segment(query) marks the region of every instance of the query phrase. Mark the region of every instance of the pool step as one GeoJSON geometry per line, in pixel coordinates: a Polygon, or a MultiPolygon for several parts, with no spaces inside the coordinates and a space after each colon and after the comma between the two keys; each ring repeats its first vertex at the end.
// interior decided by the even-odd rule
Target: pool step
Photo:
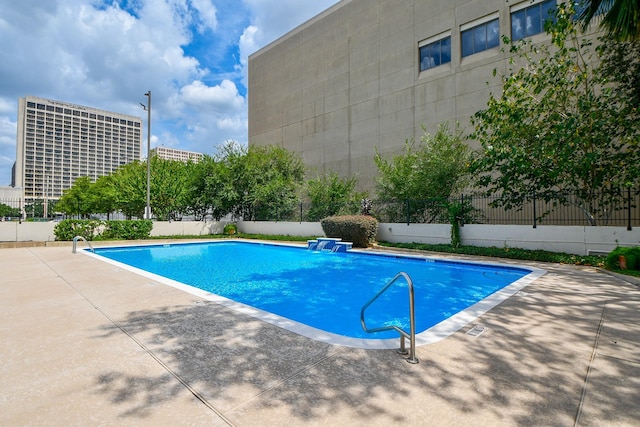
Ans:
{"type": "Polygon", "coordinates": [[[322,238],[318,238],[314,240],[307,240],[308,250],[319,251],[342,252],[346,252],[352,248],[352,242],[342,242],[340,238],[322,238]]]}

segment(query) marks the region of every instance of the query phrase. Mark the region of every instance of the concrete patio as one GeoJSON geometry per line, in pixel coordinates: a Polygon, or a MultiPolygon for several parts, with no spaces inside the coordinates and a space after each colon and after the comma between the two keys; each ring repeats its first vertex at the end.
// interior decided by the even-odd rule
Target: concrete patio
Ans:
{"type": "Polygon", "coordinates": [[[522,291],[445,340],[417,348],[420,364],[409,364],[392,350],[365,350],[340,347],[311,340],[82,254],[72,254],[70,245],[61,246],[0,249],[0,426],[84,426],[88,425],[149,426],[205,425],[216,426],[496,426],[640,426],[640,294],[638,286],[592,268],[531,263],[548,272],[522,291]],[[477,338],[465,333],[478,323],[489,329],[477,338]]]}

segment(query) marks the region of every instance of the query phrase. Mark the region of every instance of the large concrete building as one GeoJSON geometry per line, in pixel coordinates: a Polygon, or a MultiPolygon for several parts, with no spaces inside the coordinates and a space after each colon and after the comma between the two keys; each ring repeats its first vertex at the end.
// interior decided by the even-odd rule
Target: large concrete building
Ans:
{"type": "Polygon", "coordinates": [[[59,198],[64,190],[70,188],[77,177],[88,176],[94,182],[98,177],[110,174],[122,165],[141,159],[141,118],[32,96],[19,99],[17,134],[17,155],[14,180],[15,187],[22,188],[24,200],[59,198]]]}
{"type": "Polygon", "coordinates": [[[277,144],[300,154],[308,168],[320,172],[331,170],[343,176],[358,176],[361,188],[371,188],[377,172],[373,159],[376,149],[384,155],[401,151],[406,139],[421,137],[423,124],[433,134],[440,123],[448,122],[452,130],[457,123],[468,131],[469,117],[486,106],[490,92],[500,93],[500,79],[493,76],[493,69],[504,72],[509,69],[507,54],[501,51],[501,37],[544,39],[543,23],[557,0],[342,0],[334,6],[249,57],[249,145],[277,144]]]}
{"type": "Polygon", "coordinates": [[[204,154],[196,152],[160,146],[151,150],[151,155],[154,155],[161,159],[179,161],[186,162],[191,161],[197,163],[203,158],[204,154]]]}

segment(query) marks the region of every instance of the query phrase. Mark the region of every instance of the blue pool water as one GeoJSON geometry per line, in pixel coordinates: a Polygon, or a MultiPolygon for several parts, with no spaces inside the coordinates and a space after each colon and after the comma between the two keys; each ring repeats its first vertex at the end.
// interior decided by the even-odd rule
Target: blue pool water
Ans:
{"type": "MultiPolygon", "coordinates": [[[[416,332],[420,333],[468,308],[533,272],[526,268],[456,262],[416,257],[396,256],[357,252],[339,253],[310,251],[300,247],[233,241],[106,248],[96,248],[97,255],[173,280],[318,329],[345,337],[375,339],[399,337],[397,332],[390,331],[373,334],[363,332],[360,321],[360,308],[400,271],[408,273],[414,284],[416,315],[416,332]]],[[[369,327],[398,324],[408,331],[408,290],[405,282],[401,280],[366,310],[366,320],[369,327]]]]}

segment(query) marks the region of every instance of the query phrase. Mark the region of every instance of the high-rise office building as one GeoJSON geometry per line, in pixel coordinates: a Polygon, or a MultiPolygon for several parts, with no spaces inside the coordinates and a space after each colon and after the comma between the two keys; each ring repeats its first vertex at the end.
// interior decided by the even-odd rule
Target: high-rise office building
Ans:
{"type": "Polygon", "coordinates": [[[15,186],[23,189],[23,196],[26,200],[35,199],[59,198],[64,190],[70,188],[78,177],[87,176],[93,181],[100,177],[111,173],[121,166],[141,159],[141,118],[32,96],[19,99],[17,133],[17,152],[15,170],[15,186]]]}
{"type": "Polygon", "coordinates": [[[190,151],[171,148],[161,146],[151,150],[151,154],[155,155],[159,158],[169,160],[174,160],[186,162],[188,161],[192,161],[196,163],[200,161],[204,155],[200,153],[190,151]]]}

